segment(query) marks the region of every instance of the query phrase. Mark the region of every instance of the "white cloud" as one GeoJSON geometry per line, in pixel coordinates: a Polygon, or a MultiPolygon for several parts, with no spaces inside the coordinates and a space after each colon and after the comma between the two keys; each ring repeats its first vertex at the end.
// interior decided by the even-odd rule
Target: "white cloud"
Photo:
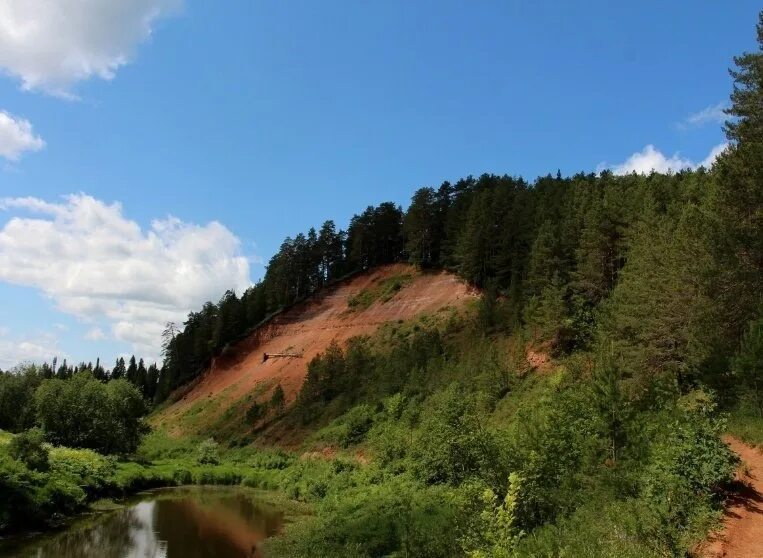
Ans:
{"type": "Polygon", "coordinates": [[[603,163],[598,166],[598,170],[610,169],[614,174],[623,175],[634,172],[638,174],[648,174],[653,171],[660,173],[676,172],[687,169],[694,169],[700,167],[711,168],[716,158],[727,149],[728,143],[723,143],[714,147],[705,159],[698,163],[689,159],[681,158],[679,154],[675,154],[669,157],[658,150],[651,144],[647,145],[642,151],[632,154],[625,162],[614,165],[603,163]]]}
{"type": "Polygon", "coordinates": [[[131,344],[136,354],[155,359],[159,351],[161,331],[167,321],[183,322],[189,310],[198,309],[205,300],[217,300],[227,288],[233,288],[240,292],[250,285],[249,262],[241,252],[239,239],[221,224],[213,221],[203,226],[185,223],[173,217],[153,221],[147,231],[125,217],[119,203],[107,204],[84,194],[70,195],[62,203],[50,203],[34,198],[16,198],[0,200],[0,207],[16,213],[0,231],[0,280],[38,288],[55,301],[59,309],[87,321],[107,321],[114,338],[131,344]],[[38,215],[18,215],[31,212],[38,215]]]}
{"type": "Polygon", "coordinates": [[[0,110],[0,156],[10,161],[17,161],[23,153],[31,151],[38,151],[45,147],[45,143],[40,137],[35,135],[31,123],[27,120],[16,117],[4,111],[0,110]]]}
{"type": "Polygon", "coordinates": [[[718,157],[722,154],[727,150],[729,146],[729,142],[725,142],[716,146],[715,146],[704,160],[700,162],[698,166],[706,167],[706,169],[710,169],[713,165],[718,157]]]}
{"type": "Polygon", "coordinates": [[[0,332],[0,369],[8,370],[17,365],[26,362],[40,363],[45,361],[51,362],[54,357],[65,358],[66,354],[59,349],[57,337],[50,334],[40,334],[33,337],[19,338],[10,338],[9,330],[5,329],[0,332]]]}
{"type": "Polygon", "coordinates": [[[706,107],[698,112],[690,114],[687,118],[681,125],[681,127],[697,127],[709,123],[722,123],[726,121],[727,117],[723,110],[727,107],[727,102],[720,102],[720,103],[706,107]]]}
{"type": "Polygon", "coordinates": [[[36,89],[62,96],[71,96],[71,87],[77,82],[96,76],[107,80],[113,78],[117,70],[129,61],[137,45],[150,36],[157,20],[180,7],[182,0],[2,0],[0,4],[0,67],[7,73],[21,80],[23,89],[36,89]]]}
{"type": "Polygon", "coordinates": [[[97,341],[106,339],[106,335],[101,328],[95,327],[90,329],[85,333],[84,338],[86,340],[93,341],[97,341]]]}

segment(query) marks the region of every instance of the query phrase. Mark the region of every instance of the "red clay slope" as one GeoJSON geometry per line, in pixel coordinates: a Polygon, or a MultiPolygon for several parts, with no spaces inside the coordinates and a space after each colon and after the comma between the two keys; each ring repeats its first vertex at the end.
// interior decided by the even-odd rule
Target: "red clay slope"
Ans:
{"type": "Polygon", "coordinates": [[[410,266],[397,264],[374,270],[326,289],[318,295],[291,308],[216,359],[211,368],[183,397],[155,416],[152,422],[167,426],[170,433],[183,434],[183,415],[194,413],[193,424],[208,424],[234,403],[249,394],[266,392],[280,383],[285,392],[287,404],[294,400],[305,377],[307,364],[314,356],[325,350],[332,341],[343,342],[351,337],[373,333],[382,323],[411,318],[423,313],[432,313],[446,307],[459,307],[475,295],[471,289],[454,276],[446,273],[421,274],[410,266]],[[411,273],[415,278],[387,302],[376,301],[369,308],[355,310],[348,307],[348,299],[384,279],[403,273],[411,273]],[[301,354],[301,358],[271,358],[263,363],[263,353],[282,353],[301,354]],[[210,406],[203,402],[214,402],[210,406]]]}

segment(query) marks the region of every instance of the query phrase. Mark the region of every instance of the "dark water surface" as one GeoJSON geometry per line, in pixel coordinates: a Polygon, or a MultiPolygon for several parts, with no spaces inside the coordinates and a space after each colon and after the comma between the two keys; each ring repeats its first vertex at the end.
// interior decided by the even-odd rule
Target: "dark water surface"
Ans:
{"type": "Polygon", "coordinates": [[[117,511],[96,514],[56,533],[14,538],[0,541],[0,556],[29,556],[41,558],[195,558],[260,557],[259,544],[266,538],[279,532],[284,522],[284,513],[273,505],[265,503],[253,491],[231,488],[227,489],[199,487],[147,492],[117,511]]]}

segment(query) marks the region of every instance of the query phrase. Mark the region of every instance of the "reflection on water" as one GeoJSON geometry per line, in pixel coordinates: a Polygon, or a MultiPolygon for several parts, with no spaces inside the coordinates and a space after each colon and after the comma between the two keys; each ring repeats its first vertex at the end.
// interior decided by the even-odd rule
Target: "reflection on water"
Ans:
{"type": "Polygon", "coordinates": [[[260,502],[248,492],[232,489],[195,488],[154,492],[138,503],[112,513],[96,516],[95,522],[85,526],[77,526],[56,535],[20,540],[10,540],[0,545],[0,555],[45,558],[199,558],[222,557],[259,557],[258,546],[264,539],[277,533],[283,524],[283,513],[276,508],[260,502]]]}

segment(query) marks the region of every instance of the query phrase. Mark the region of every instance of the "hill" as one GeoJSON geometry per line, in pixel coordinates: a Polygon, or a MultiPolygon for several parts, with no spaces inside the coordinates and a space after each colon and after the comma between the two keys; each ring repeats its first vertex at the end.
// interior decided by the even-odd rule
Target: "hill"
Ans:
{"type": "Polygon", "coordinates": [[[352,337],[371,334],[382,324],[462,306],[467,302],[476,298],[476,291],[455,276],[446,272],[422,273],[410,265],[392,264],[353,277],[330,287],[278,315],[240,342],[227,348],[195,382],[177,391],[172,398],[173,402],[155,415],[151,422],[165,426],[168,433],[176,435],[224,432],[228,436],[245,433],[252,428],[250,421],[241,421],[246,411],[254,402],[267,400],[278,384],[284,391],[287,405],[293,403],[305,377],[308,363],[333,342],[341,344],[352,337]]]}

